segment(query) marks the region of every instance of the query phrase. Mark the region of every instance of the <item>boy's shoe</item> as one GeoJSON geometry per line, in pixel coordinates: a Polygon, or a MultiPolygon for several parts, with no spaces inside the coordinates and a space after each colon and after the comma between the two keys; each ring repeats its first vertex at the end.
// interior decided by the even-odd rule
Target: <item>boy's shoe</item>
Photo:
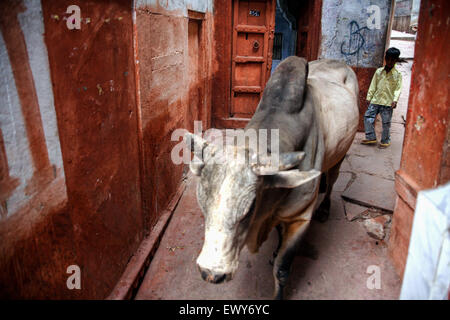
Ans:
{"type": "Polygon", "coordinates": [[[361,141],[361,144],[366,145],[376,144],[377,142],[377,140],[376,139],[372,140],[364,139],[361,141]]]}
{"type": "Polygon", "coordinates": [[[380,145],[378,146],[381,150],[382,149],[386,148],[390,146],[390,142],[386,143],[380,143],[380,145]]]}

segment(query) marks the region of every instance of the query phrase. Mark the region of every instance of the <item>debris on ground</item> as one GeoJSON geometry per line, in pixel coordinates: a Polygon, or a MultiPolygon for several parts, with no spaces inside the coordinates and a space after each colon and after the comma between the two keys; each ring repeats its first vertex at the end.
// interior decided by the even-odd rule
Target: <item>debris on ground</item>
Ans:
{"type": "Polygon", "coordinates": [[[383,210],[371,207],[368,207],[345,201],[344,204],[345,214],[348,221],[363,220],[368,219],[375,218],[382,215],[386,215],[388,213],[384,210],[383,210]]]}
{"type": "Polygon", "coordinates": [[[387,214],[383,215],[381,215],[374,218],[369,218],[364,220],[363,224],[369,236],[370,236],[375,239],[379,240],[383,240],[385,238],[386,234],[386,230],[391,221],[391,215],[387,214]]]}
{"type": "Polygon", "coordinates": [[[362,221],[365,229],[370,236],[378,240],[383,240],[386,236],[388,230],[390,226],[391,219],[391,215],[382,210],[375,208],[369,208],[356,204],[349,202],[344,202],[345,213],[347,220],[351,222],[356,221],[362,221]]]}
{"type": "Polygon", "coordinates": [[[184,246],[167,246],[169,247],[165,247],[170,251],[173,252],[178,249],[184,249],[184,246]]]}

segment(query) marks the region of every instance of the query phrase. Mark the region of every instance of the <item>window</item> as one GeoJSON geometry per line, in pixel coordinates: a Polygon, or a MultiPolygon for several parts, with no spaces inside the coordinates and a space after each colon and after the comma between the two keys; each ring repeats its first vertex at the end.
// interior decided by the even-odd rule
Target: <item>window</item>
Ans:
{"type": "Polygon", "coordinates": [[[283,34],[281,33],[275,33],[274,37],[273,50],[273,60],[281,60],[282,58],[282,50],[283,34]]]}

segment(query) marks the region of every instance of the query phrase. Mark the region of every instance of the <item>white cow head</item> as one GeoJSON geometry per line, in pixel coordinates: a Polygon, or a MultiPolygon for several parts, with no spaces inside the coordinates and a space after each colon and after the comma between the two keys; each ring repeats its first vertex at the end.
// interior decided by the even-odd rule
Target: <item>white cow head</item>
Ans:
{"type": "Polygon", "coordinates": [[[205,219],[205,237],[202,250],[197,260],[197,264],[204,280],[215,283],[231,280],[238,266],[239,254],[244,245],[255,210],[258,206],[256,202],[257,196],[265,188],[294,188],[310,181],[319,176],[320,172],[313,170],[305,172],[297,170],[288,170],[298,165],[304,157],[304,152],[295,152],[280,154],[277,168],[273,166],[269,157],[259,157],[246,147],[227,146],[223,148],[213,144],[209,144],[199,136],[188,133],[185,136],[185,141],[194,153],[194,159],[190,164],[191,172],[200,177],[197,187],[197,198],[205,219]]]}

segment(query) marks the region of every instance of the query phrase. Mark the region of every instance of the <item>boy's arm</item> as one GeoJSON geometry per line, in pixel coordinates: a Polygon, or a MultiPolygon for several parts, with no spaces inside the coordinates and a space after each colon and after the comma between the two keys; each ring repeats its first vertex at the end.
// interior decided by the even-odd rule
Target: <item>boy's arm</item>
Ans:
{"type": "Polygon", "coordinates": [[[395,89],[393,95],[394,96],[393,99],[392,107],[395,108],[399,99],[400,93],[401,93],[402,83],[402,77],[400,73],[400,76],[398,78],[395,89]]]}
{"type": "Polygon", "coordinates": [[[374,75],[371,81],[370,87],[369,87],[366,99],[369,103],[372,99],[374,94],[375,94],[377,88],[378,76],[377,78],[378,73],[378,69],[374,74],[374,75]]]}

